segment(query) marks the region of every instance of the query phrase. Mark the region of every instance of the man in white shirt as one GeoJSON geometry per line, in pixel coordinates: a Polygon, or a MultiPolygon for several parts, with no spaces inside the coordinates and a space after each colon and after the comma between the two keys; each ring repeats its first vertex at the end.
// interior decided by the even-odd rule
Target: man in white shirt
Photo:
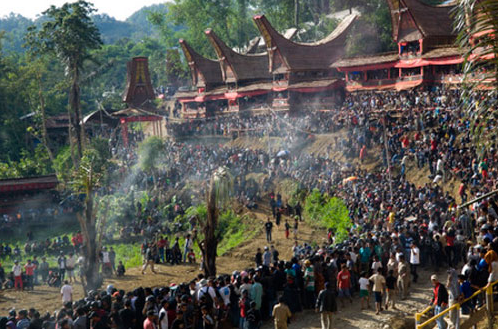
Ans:
{"type": "Polygon", "coordinates": [[[168,319],[167,309],[169,305],[169,303],[168,299],[165,299],[161,301],[161,305],[162,307],[159,313],[159,329],[168,329],[169,326],[168,319]]]}
{"type": "Polygon", "coordinates": [[[223,301],[226,308],[230,305],[230,289],[228,285],[229,281],[229,280],[226,281],[221,278],[219,280],[221,288],[220,287],[219,292],[221,296],[223,301]]]}
{"type": "Polygon", "coordinates": [[[69,253],[68,257],[66,260],[66,270],[69,281],[69,282],[73,282],[77,281],[75,279],[74,271],[76,264],[76,257],[72,254],[74,253],[69,253]]]}
{"type": "Polygon", "coordinates": [[[413,241],[411,245],[410,255],[411,273],[413,277],[413,282],[416,283],[418,278],[417,269],[417,268],[420,263],[420,253],[419,249],[413,241]]]}
{"type": "Polygon", "coordinates": [[[213,302],[213,306],[215,309],[216,305],[216,299],[217,301],[216,293],[213,287],[209,286],[208,287],[208,282],[205,278],[200,281],[200,286],[202,287],[198,290],[197,295],[197,300],[200,301],[203,295],[207,293],[208,294],[209,294],[213,302]]]}
{"type": "Polygon", "coordinates": [[[69,284],[67,280],[66,281],[65,279],[64,284],[61,288],[61,290],[62,304],[64,305],[68,302],[72,302],[73,292],[72,286],[70,285],[69,284]]]}
{"type": "Polygon", "coordinates": [[[19,260],[15,260],[12,270],[14,277],[14,285],[16,290],[23,290],[22,273],[22,268],[19,264],[19,260]]]}

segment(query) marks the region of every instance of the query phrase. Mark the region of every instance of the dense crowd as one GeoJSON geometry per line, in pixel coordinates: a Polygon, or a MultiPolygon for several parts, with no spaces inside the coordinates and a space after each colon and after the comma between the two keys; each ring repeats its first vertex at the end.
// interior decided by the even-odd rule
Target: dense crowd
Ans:
{"type": "MultiPolygon", "coordinates": [[[[362,308],[370,306],[370,295],[375,299],[376,314],[389,307],[395,308],[397,299],[409,298],[411,282],[418,282],[419,266],[436,273],[443,268],[449,270],[446,282],[436,275],[430,277],[435,289],[432,303],[437,313],[498,279],[498,200],[494,195],[474,202],[467,207],[458,208],[456,204],[477,198],[496,189],[497,175],[496,140],[492,134],[495,124],[492,120],[474,127],[459,103],[459,91],[432,89],[405,92],[363,93],[347,96],[343,105],[335,110],[314,115],[307,113],[298,118],[269,114],[251,118],[228,117],[187,122],[176,126],[181,135],[232,135],[235,130],[247,130],[258,136],[285,136],[283,149],[288,151],[270,155],[267,151],[215,145],[172,142],[165,143],[165,170],[159,170],[156,184],[162,189],[182,187],[186,180],[205,181],[216,167],[225,166],[237,177],[234,195],[249,208],[262,201],[264,194],[272,194],[272,184],[288,177],[298,180],[301,188],[314,189],[342,198],[347,205],[353,225],[346,241],[335,241],[334,231],[328,231],[327,242],[301,246],[295,243],[292,260],[282,261],[270,246],[256,252],[255,267],[216,278],[201,277],[169,287],[138,289],[130,292],[118,291],[111,287],[105,292],[91,292],[85,300],[67,302],[55,318],[49,315],[42,319],[49,325],[77,327],[77,323],[90,321],[90,328],[120,327],[125,328],[213,328],[217,323],[230,324],[242,328],[259,328],[261,321],[274,317],[277,328],[285,328],[289,315],[315,307],[322,313],[323,328],[330,328],[331,313],[337,310],[336,296],[343,306],[358,294],[362,308]],[[314,154],[291,151],[296,143],[313,140],[313,133],[342,132],[325,152],[314,154]],[[375,148],[384,164],[383,170],[367,171],[357,164],[366,160],[375,148]],[[425,170],[431,181],[417,186],[406,178],[409,168],[425,170]],[[489,143],[481,150],[471,145],[475,128],[484,131],[489,143]],[[251,185],[243,177],[252,172],[269,173],[262,185],[251,185]],[[459,183],[456,196],[444,191],[442,184],[455,178],[459,183]],[[343,161],[331,155],[339,152],[345,156],[343,161]]],[[[189,261],[195,226],[193,222],[183,247],[159,235],[143,245],[144,271],[158,261],[176,263],[189,261]]],[[[296,235],[301,209],[278,197],[270,202],[274,219],[268,227],[279,224],[281,213],[296,215],[295,224],[296,235]]],[[[142,232],[150,226],[150,237],[161,219],[148,218],[123,232],[142,232]]],[[[133,177],[140,189],[155,179],[142,172],[133,177]]],[[[480,297],[465,304],[460,311],[467,314],[484,302],[480,297]]],[[[20,315],[18,321],[28,318],[42,326],[43,322],[33,309],[29,315],[20,315]]],[[[131,168],[138,156],[130,149],[125,155],[131,168]]],[[[450,319],[454,325],[458,320],[459,312],[451,312],[450,319]]],[[[183,210],[178,206],[167,221],[183,210]]],[[[439,329],[445,328],[445,322],[438,321],[439,329]]]]}

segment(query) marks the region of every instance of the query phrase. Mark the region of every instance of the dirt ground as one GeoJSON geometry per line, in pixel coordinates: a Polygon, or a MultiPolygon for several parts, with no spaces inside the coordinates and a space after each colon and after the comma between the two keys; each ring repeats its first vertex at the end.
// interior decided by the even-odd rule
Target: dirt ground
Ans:
{"type": "MultiPolygon", "coordinates": [[[[415,311],[423,309],[427,302],[430,295],[429,278],[429,273],[423,272],[420,278],[420,283],[414,287],[410,299],[398,302],[398,310],[388,310],[377,316],[373,310],[360,311],[359,299],[355,298],[353,304],[346,303],[346,307],[339,310],[335,316],[333,328],[403,328],[405,318],[412,318],[415,311]]],[[[112,284],[118,289],[129,290],[139,286],[150,287],[169,285],[171,283],[180,283],[194,278],[199,272],[198,265],[181,265],[177,266],[163,265],[157,265],[157,274],[147,273],[142,276],[140,267],[128,269],[125,278],[105,280],[105,285],[112,284]]],[[[0,291],[0,314],[6,314],[8,310],[14,307],[18,310],[33,307],[39,310],[52,312],[61,306],[61,299],[58,289],[45,286],[37,286],[33,292],[0,291]]],[[[240,270],[252,265],[256,248],[268,245],[263,230],[253,239],[244,243],[232,251],[219,258],[217,262],[219,274],[230,273],[234,270],[240,270]]],[[[274,244],[283,259],[290,259],[292,252],[293,239],[285,239],[283,225],[273,231],[274,244]]],[[[320,328],[320,316],[311,311],[307,311],[296,315],[289,328],[320,328]]],[[[306,241],[322,241],[325,237],[325,232],[317,232],[304,223],[302,223],[299,230],[298,237],[300,244],[306,241]]],[[[267,215],[262,210],[253,214],[262,227],[267,215]]],[[[75,300],[84,297],[80,284],[74,284],[75,300]]],[[[273,328],[272,323],[265,323],[264,328],[273,328]]]]}

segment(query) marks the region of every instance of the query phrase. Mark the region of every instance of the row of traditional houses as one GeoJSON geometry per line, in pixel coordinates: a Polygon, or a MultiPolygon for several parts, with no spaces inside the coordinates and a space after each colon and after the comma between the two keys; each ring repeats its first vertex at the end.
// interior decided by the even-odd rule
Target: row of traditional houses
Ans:
{"type": "Polygon", "coordinates": [[[230,48],[211,29],[205,32],[215,51],[217,59],[210,59],[202,56],[191,47],[186,40],[180,40],[180,44],[190,69],[192,84],[192,90],[177,93],[175,97],[181,104],[183,118],[201,117],[269,108],[275,111],[283,110],[293,112],[307,107],[317,110],[328,109],[341,100],[345,92],[372,90],[400,90],[413,88],[424,84],[431,85],[438,84],[453,85],[462,82],[461,65],[464,60],[462,52],[455,44],[456,39],[451,12],[455,3],[434,6],[428,5],[418,0],[386,0],[390,9],[392,24],[392,37],[399,47],[396,52],[349,58],[345,56],[347,39],[359,15],[354,12],[344,18],[333,32],[322,40],[311,43],[301,43],[293,41],[276,31],[264,15],[255,16],[254,20],[266,45],[266,52],[256,54],[238,52],[230,48]]]}

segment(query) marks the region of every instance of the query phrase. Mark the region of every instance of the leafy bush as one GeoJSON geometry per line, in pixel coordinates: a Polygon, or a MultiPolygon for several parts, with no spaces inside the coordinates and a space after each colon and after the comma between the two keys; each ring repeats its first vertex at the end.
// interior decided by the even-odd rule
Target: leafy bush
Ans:
{"type": "Polygon", "coordinates": [[[314,189],[306,198],[305,201],[304,212],[306,220],[310,222],[312,225],[327,229],[331,228],[335,233],[337,243],[342,241],[348,236],[348,230],[352,225],[349,215],[348,209],[343,201],[335,196],[331,198],[326,194],[322,194],[318,189],[314,189]]]}

